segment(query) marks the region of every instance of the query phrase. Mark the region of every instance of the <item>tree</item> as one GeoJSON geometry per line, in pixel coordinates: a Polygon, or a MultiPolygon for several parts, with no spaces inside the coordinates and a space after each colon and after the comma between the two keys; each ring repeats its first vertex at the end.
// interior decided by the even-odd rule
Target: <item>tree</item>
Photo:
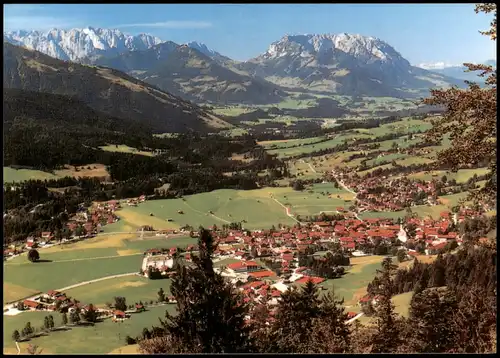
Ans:
{"type": "Polygon", "coordinates": [[[216,245],[212,236],[209,231],[201,228],[198,239],[199,255],[193,257],[194,267],[176,266],[177,275],[172,279],[171,291],[177,302],[177,313],[174,317],[167,312],[165,321],[161,321],[162,325],[163,337],[154,338],[148,341],[141,341],[141,349],[149,354],[156,353],[229,353],[252,352],[252,344],[250,338],[250,327],[245,324],[244,318],[247,313],[248,309],[241,296],[235,292],[231,284],[224,279],[220,274],[214,272],[212,258],[216,245]]]}
{"type": "Polygon", "coordinates": [[[50,325],[49,320],[47,316],[45,316],[44,321],[44,327],[47,331],[48,330],[50,329],[50,325]]]}
{"type": "Polygon", "coordinates": [[[27,322],[24,329],[23,330],[24,335],[27,336],[31,335],[34,331],[32,327],[30,322],[27,322]]]}
{"type": "Polygon", "coordinates": [[[84,319],[88,322],[95,323],[97,320],[97,312],[94,307],[93,304],[89,304],[88,308],[85,312],[84,315],[84,319]]]}
{"type": "Polygon", "coordinates": [[[158,301],[161,302],[165,302],[165,294],[162,288],[160,288],[160,290],[158,292],[158,301]]]}
{"type": "Polygon", "coordinates": [[[305,187],[302,181],[300,180],[296,180],[293,184],[293,190],[300,191],[304,190],[305,188],[305,187]]]}
{"type": "Polygon", "coordinates": [[[397,252],[397,256],[398,262],[400,262],[401,264],[401,262],[405,261],[407,255],[405,250],[400,250],[397,252]]]}
{"type": "Polygon", "coordinates": [[[115,302],[114,306],[116,310],[126,311],[127,309],[126,298],[124,297],[117,296],[115,297],[114,298],[115,302]]]}
{"type": "Polygon", "coordinates": [[[413,328],[410,332],[411,339],[408,340],[411,352],[426,353],[444,353],[448,352],[455,346],[457,338],[459,334],[453,321],[455,312],[458,307],[455,294],[449,291],[445,288],[436,289],[432,288],[415,295],[411,302],[408,326],[413,328]]]}
{"type": "Polygon", "coordinates": [[[62,318],[61,316],[62,321],[62,325],[65,326],[68,324],[68,318],[66,313],[62,313],[62,318]]]}
{"type": "Polygon", "coordinates": [[[319,288],[310,280],[300,290],[295,288],[282,294],[275,320],[271,327],[269,338],[269,353],[346,353],[348,346],[350,333],[345,323],[347,316],[342,305],[343,301],[335,299],[332,293],[319,299],[319,288]]]}
{"type": "MultiPolygon", "coordinates": [[[[432,121],[433,127],[426,133],[427,139],[440,142],[446,133],[451,133],[451,147],[438,153],[438,161],[443,165],[448,165],[454,170],[458,169],[463,166],[486,163],[489,167],[489,172],[486,178],[487,182],[483,188],[476,192],[471,193],[471,198],[477,201],[484,199],[491,200],[496,198],[497,189],[496,182],[496,138],[497,132],[496,128],[497,108],[496,83],[496,70],[489,66],[466,63],[464,64],[470,71],[480,71],[479,77],[486,77],[485,86],[481,87],[477,83],[467,82],[468,89],[459,89],[455,87],[443,90],[439,89],[431,89],[431,97],[424,100],[424,104],[444,106],[446,110],[439,118],[432,121]]],[[[489,37],[496,42],[496,3],[477,4],[474,12],[493,13],[494,17],[488,30],[481,33],[489,37]]]]}
{"type": "Polygon", "coordinates": [[[28,253],[28,260],[32,262],[37,262],[40,258],[39,252],[35,249],[31,249],[28,253]]]}
{"type": "Polygon", "coordinates": [[[80,317],[77,311],[76,310],[72,312],[71,312],[69,316],[69,322],[73,324],[78,324],[80,321],[80,317]]]}
{"type": "Polygon", "coordinates": [[[20,334],[18,330],[14,330],[13,335],[12,333],[12,338],[15,342],[19,342],[21,337],[20,338],[20,334]]]}

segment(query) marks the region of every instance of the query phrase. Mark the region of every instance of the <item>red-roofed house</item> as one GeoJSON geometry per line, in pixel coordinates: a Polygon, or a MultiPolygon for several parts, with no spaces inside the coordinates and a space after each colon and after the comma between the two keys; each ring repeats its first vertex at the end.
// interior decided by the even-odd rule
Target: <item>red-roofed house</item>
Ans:
{"type": "Polygon", "coordinates": [[[295,281],[295,282],[300,283],[305,283],[309,281],[311,279],[314,284],[318,284],[326,280],[324,278],[309,276],[305,276],[301,278],[295,281]]]}
{"type": "Polygon", "coordinates": [[[274,272],[267,270],[265,271],[261,271],[253,272],[249,273],[249,276],[251,276],[255,278],[258,278],[271,277],[275,275],[274,272]]]}
{"type": "Polygon", "coordinates": [[[241,262],[232,263],[227,265],[228,269],[233,271],[236,273],[251,272],[256,271],[260,269],[260,267],[256,262],[252,261],[239,261],[241,262]]]}

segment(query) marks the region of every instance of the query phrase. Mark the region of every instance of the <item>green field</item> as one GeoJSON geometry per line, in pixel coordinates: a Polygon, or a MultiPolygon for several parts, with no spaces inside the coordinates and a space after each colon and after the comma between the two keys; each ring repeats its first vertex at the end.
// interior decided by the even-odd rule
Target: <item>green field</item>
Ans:
{"type": "Polygon", "coordinates": [[[87,304],[92,303],[99,307],[104,307],[107,302],[113,302],[113,297],[118,296],[126,297],[127,304],[133,304],[140,301],[147,302],[151,300],[156,301],[158,297],[157,293],[161,287],[167,295],[170,294],[171,279],[155,280],[149,280],[148,278],[137,276],[127,276],[101,281],[67,290],[65,292],[67,295],[87,304]]]}
{"type": "Polygon", "coordinates": [[[50,173],[38,170],[24,169],[14,169],[10,167],[3,167],[3,182],[5,183],[16,182],[20,182],[32,179],[37,179],[41,180],[50,179],[58,179],[58,176],[50,173]]]}
{"type": "Polygon", "coordinates": [[[351,311],[353,306],[357,305],[357,301],[366,294],[366,287],[374,278],[378,269],[379,269],[384,256],[367,256],[365,257],[351,258],[351,267],[348,269],[346,274],[341,278],[328,280],[320,284],[320,285],[329,289],[326,291],[320,291],[326,294],[327,293],[333,291],[336,296],[344,299],[344,304],[347,306],[352,306],[346,310],[351,311]]]}
{"type": "Polygon", "coordinates": [[[281,149],[277,149],[269,150],[269,154],[277,154],[279,158],[283,158],[297,155],[331,148],[344,142],[350,140],[354,138],[366,138],[371,136],[367,134],[353,133],[347,134],[340,134],[333,138],[327,141],[315,144],[303,145],[298,147],[281,149]]]}
{"type": "MultiPolygon", "coordinates": [[[[121,218],[120,222],[105,226],[107,232],[120,231],[124,228],[134,229],[142,225],[152,225],[156,229],[164,229],[170,227],[181,227],[187,224],[196,228],[200,225],[207,227],[215,224],[219,226],[223,224],[245,220],[244,227],[250,229],[268,228],[279,222],[286,224],[293,225],[294,221],[287,216],[283,207],[270,198],[269,193],[273,188],[246,191],[226,189],[188,196],[181,199],[171,199],[148,201],[140,204],[136,207],[125,207],[115,213],[121,218]],[[183,215],[177,212],[183,210],[183,215]],[[174,221],[167,222],[168,218],[174,221]],[[155,216],[149,216],[151,212],[155,216]],[[213,211],[213,215],[208,212],[213,211]]],[[[285,188],[286,191],[291,191],[291,188],[285,188]]]]}
{"type": "Polygon", "coordinates": [[[404,317],[408,317],[409,315],[409,308],[411,299],[413,295],[413,291],[397,295],[392,297],[392,301],[395,306],[395,312],[404,317]]]}
{"type": "Polygon", "coordinates": [[[277,190],[273,191],[274,197],[281,203],[291,207],[291,212],[295,215],[313,215],[318,214],[323,211],[336,211],[337,206],[338,207],[348,208],[353,202],[346,202],[346,200],[353,200],[354,195],[340,188],[335,188],[332,183],[326,183],[324,184],[313,184],[302,191],[284,190],[279,191],[277,190]],[[325,195],[328,191],[331,195],[325,195]],[[341,198],[336,198],[338,194],[341,198]]]}
{"type": "Polygon", "coordinates": [[[479,176],[489,173],[487,168],[480,168],[476,169],[461,169],[456,172],[442,171],[443,170],[428,172],[423,172],[413,173],[407,176],[410,179],[418,179],[426,181],[429,181],[433,179],[441,179],[442,176],[445,176],[449,179],[447,180],[454,179],[459,183],[465,183],[476,174],[479,176]]]}
{"type": "MultiPolygon", "coordinates": [[[[142,253],[149,248],[172,247],[186,246],[197,242],[196,238],[183,237],[164,239],[131,240],[116,236],[103,237],[67,245],[62,249],[57,246],[39,251],[42,260],[51,260],[51,262],[44,262],[32,263],[28,261],[25,255],[15,258],[4,263],[4,302],[17,300],[40,291],[46,292],[51,289],[58,289],[82,282],[108,276],[127,273],[138,272],[142,264],[142,253]]],[[[132,279],[133,275],[122,279],[132,279]]],[[[83,291],[90,286],[82,286],[83,291]]],[[[102,284],[110,283],[106,279],[102,284]]],[[[96,285],[102,283],[94,283],[90,285],[96,285]]]]}
{"type": "Polygon", "coordinates": [[[286,140],[266,141],[259,142],[257,143],[267,149],[277,149],[289,147],[295,145],[308,145],[312,143],[318,142],[320,140],[324,138],[322,137],[309,137],[311,138],[295,139],[286,140]]]}
{"type": "Polygon", "coordinates": [[[130,147],[126,145],[108,145],[106,146],[100,146],[99,148],[102,150],[112,152],[129,153],[147,156],[153,156],[153,152],[141,151],[135,148],[130,147]]]}
{"type": "MultiPolygon", "coordinates": [[[[127,335],[136,336],[140,334],[145,327],[151,328],[154,325],[159,325],[158,317],[163,318],[167,310],[173,314],[176,305],[164,305],[166,306],[153,307],[145,312],[133,314],[131,318],[119,323],[115,323],[108,319],[91,327],[73,327],[68,331],[51,332],[48,336],[35,338],[28,342],[20,343],[22,354],[29,344],[36,344],[43,350],[42,354],[87,354],[91,353],[96,354],[103,354],[108,353],[115,349],[125,345],[125,338],[127,335]]],[[[15,329],[21,330],[25,326],[26,322],[30,321],[33,327],[38,327],[43,326],[43,322],[46,312],[29,312],[14,316],[4,316],[4,353],[11,353],[18,354],[11,336],[15,329]]],[[[55,313],[54,320],[57,326],[61,324],[61,316],[55,313]]]]}

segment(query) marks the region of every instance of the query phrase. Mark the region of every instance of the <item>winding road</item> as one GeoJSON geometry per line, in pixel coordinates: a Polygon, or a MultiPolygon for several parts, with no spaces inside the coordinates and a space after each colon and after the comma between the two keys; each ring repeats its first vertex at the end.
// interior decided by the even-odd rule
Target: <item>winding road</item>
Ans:
{"type": "MultiPolygon", "coordinates": [[[[100,281],[111,279],[128,276],[139,275],[138,272],[132,272],[130,273],[120,274],[103,277],[87,281],[82,282],[62,288],[56,289],[55,291],[63,292],[74,288],[100,281]]],[[[19,301],[17,301],[4,306],[4,310],[13,308],[13,306],[19,301]]],[[[40,296],[40,293],[38,294],[28,298],[23,299],[22,301],[27,300],[32,300],[37,297],[40,296]]]]}
{"type": "MultiPolygon", "coordinates": [[[[334,177],[342,188],[347,191],[353,194],[354,194],[354,200],[357,200],[357,193],[355,192],[344,184],[341,180],[337,179],[338,178],[334,175],[333,175],[334,177]]],[[[358,213],[357,212],[353,212],[355,216],[358,220],[362,220],[358,215],[358,213]]]]}

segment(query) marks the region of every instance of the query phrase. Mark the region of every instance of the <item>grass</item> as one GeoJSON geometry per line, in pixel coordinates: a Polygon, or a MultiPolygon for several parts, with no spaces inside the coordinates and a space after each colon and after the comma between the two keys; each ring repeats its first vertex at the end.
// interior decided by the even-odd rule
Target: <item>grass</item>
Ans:
{"type": "Polygon", "coordinates": [[[84,166],[79,167],[77,172],[74,167],[66,166],[66,169],[56,170],[52,173],[37,170],[27,169],[16,169],[9,167],[3,167],[3,177],[4,183],[15,182],[20,182],[28,180],[46,180],[63,178],[67,176],[76,177],[81,177],[85,176],[92,177],[106,177],[109,175],[104,165],[100,164],[89,164],[84,166]],[[90,169],[86,168],[90,167],[90,169]]]}
{"type": "MultiPolygon", "coordinates": [[[[30,263],[24,255],[4,263],[4,291],[8,290],[8,294],[4,296],[4,300],[12,301],[26,297],[30,294],[42,291],[45,292],[51,289],[58,289],[82,282],[107,276],[126,273],[138,272],[142,264],[142,253],[147,249],[157,247],[177,247],[195,243],[198,239],[186,237],[138,240],[126,235],[101,235],[96,238],[68,245],[63,249],[57,246],[40,251],[41,259],[53,261],[51,262],[30,263]]],[[[106,285],[111,283],[106,280],[100,284],[106,285]]],[[[88,290],[88,286],[82,286],[82,290],[88,290]]],[[[125,277],[124,279],[133,280],[133,278],[125,277]]],[[[90,285],[97,285],[97,282],[90,285]]]]}
{"type": "Polygon", "coordinates": [[[322,137],[312,137],[308,138],[296,139],[281,140],[277,140],[265,141],[257,142],[258,145],[262,146],[267,149],[276,149],[285,148],[294,145],[308,145],[312,143],[314,143],[324,138],[322,137]]]}
{"type": "Polygon", "coordinates": [[[93,283],[89,286],[87,285],[74,288],[65,291],[67,295],[73,297],[82,302],[87,304],[92,303],[99,307],[104,307],[107,302],[113,302],[113,297],[118,296],[126,297],[127,304],[133,304],[140,301],[147,302],[151,300],[156,301],[158,297],[157,293],[161,287],[168,296],[170,292],[171,279],[155,280],[150,280],[144,277],[136,276],[130,276],[128,277],[121,277],[97,282],[93,283]]]}
{"type": "Polygon", "coordinates": [[[324,142],[313,144],[304,145],[297,147],[292,148],[278,149],[268,150],[269,154],[277,154],[281,158],[293,156],[306,153],[312,153],[312,152],[330,148],[335,146],[341,144],[346,141],[351,140],[354,138],[365,138],[371,136],[367,134],[351,133],[348,134],[340,134],[336,136],[336,137],[324,142]]]}
{"type": "MultiPolygon", "coordinates": [[[[250,229],[268,228],[279,222],[286,224],[293,225],[294,221],[289,218],[282,207],[270,198],[266,190],[262,189],[247,191],[225,189],[183,197],[185,199],[171,199],[148,201],[140,204],[136,207],[127,207],[115,212],[121,218],[119,222],[106,226],[106,231],[120,231],[125,228],[134,230],[142,225],[151,225],[156,229],[163,229],[171,227],[181,227],[187,224],[196,228],[200,225],[207,227],[215,224],[219,226],[227,223],[246,220],[245,228],[250,229]],[[179,214],[178,210],[182,210],[184,214],[179,214]],[[170,218],[173,222],[167,222],[170,218]],[[209,211],[215,213],[210,215],[209,211]],[[154,216],[148,214],[153,212],[154,216]]],[[[293,190],[289,187],[288,191],[293,190]]]]}
{"type": "Polygon", "coordinates": [[[46,262],[32,263],[28,262],[24,256],[10,261],[4,265],[4,282],[8,284],[15,284],[29,289],[46,292],[51,289],[57,289],[90,280],[112,275],[128,273],[137,271],[138,272],[142,263],[142,257],[138,255],[136,256],[126,256],[102,259],[85,259],[77,261],[46,262]]]}
{"type": "MultiPolygon", "coordinates": [[[[356,306],[358,300],[366,294],[366,286],[372,281],[376,274],[377,269],[380,269],[381,262],[386,256],[366,256],[364,257],[357,257],[351,258],[351,266],[342,278],[327,280],[320,284],[320,285],[329,289],[326,291],[320,291],[325,294],[333,290],[334,294],[340,298],[344,298],[344,306],[356,306]]],[[[348,311],[352,311],[352,307],[348,307],[348,311]]]]}
{"type": "Polygon", "coordinates": [[[395,306],[395,312],[404,317],[408,317],[409,315],[409,310],[410,302],[413,294],[413,290],[409,292],[393,296],[392,301],[395,306]]]}
{"type": "MultiPolygon", "coordinates": [[[[104,354],[124,346],[126,335],[135,336],[139,335],[144,327],[149,327],[159,324],[158,318],[163,317],[167,310],[172,313],[175,309],[175,305],[167,305],[163,306],[150,308],[148,311],[132,315],[131,318],[119,323],[115,323],[108,319],[91,327],[74,327],[68,331],[51,332],[48,336],[35,338],[28,342],[19,343],[23,354],[29,344],[35,344],[42,348],[44,354],[72,354],[85,353],[104,354]]],[[[13,316],[4,316],[4,351],[15,352],[15,344],[11,338],[12,332],[16,329],[20,330],[25,326],[26,322],[30,321],[33,327],[39,327],[43,325],[44,317],[48,314],[45,312],[31,312],[13,316]]],[[[58,315],[53,315],[56,325],[61,324],[61,319],[58,315]]]]}
{"type": "Polygon", "coordinates": [[[443,176],[445,176],[449,179],[447,180],[454,179],[459,183],[465,183],[476,174],[479,176],[488,173],[488,168],[478,168],[476,169],[461,169],[456,172],[452,172],[440,170],[436,171],[424,172],[413,173],[408,175],[408,179],[418,179],[428,181],[434,178],[440,179],[443,176]]]}
{"type": "Polygon", "coordinates": [[[295,191],[288,188],[276,188],[272,191],[275,198],[281,203],[285,205],[289,205],[293,214],[296,215],[313,215],[318,214],[323,211],[336,211],[337,206],[345,208],[351,205],[351,202],[346,202],[346,200],[353,200],[354,196],[352,193],[348,192],[341,188],[335,188],[332,183],[326,183],[324,184],[314,184],[301,191],[295,191]],[[324,195],[321,193],[327,193],[328,191],[331,195],[324,195]],[[336,197],[340,195],[340,199],[336,197]]]}
{"type": "Polygon", "coordinates": [[[38,170],[24,169],[16,169],[9,167],[3,167],[3,179],[4,183],[16,182],[20,182],[32,179],[37,179],[41,180],[50,179],[57,179],[58,176],[50,173],[38,170]]]}
{"type": "Polygon", "coordinates": [[[100,146],[99,148],[102,150],[110,152],[129,153],[147,156],[153,156],[153,152],[141,151],[135,148],[130,147],[126,145],[108,145],[106,146],[100,146]]]}
{"type": "Polygon", "coordinates": [[[32,296],[40,292],[40,291],[33,289],[26,288],[12,283],[8,283],[4,281],[3,286],[3,303],[4,305],[9,302],[12,302],[18,299],[32,296]]]}

